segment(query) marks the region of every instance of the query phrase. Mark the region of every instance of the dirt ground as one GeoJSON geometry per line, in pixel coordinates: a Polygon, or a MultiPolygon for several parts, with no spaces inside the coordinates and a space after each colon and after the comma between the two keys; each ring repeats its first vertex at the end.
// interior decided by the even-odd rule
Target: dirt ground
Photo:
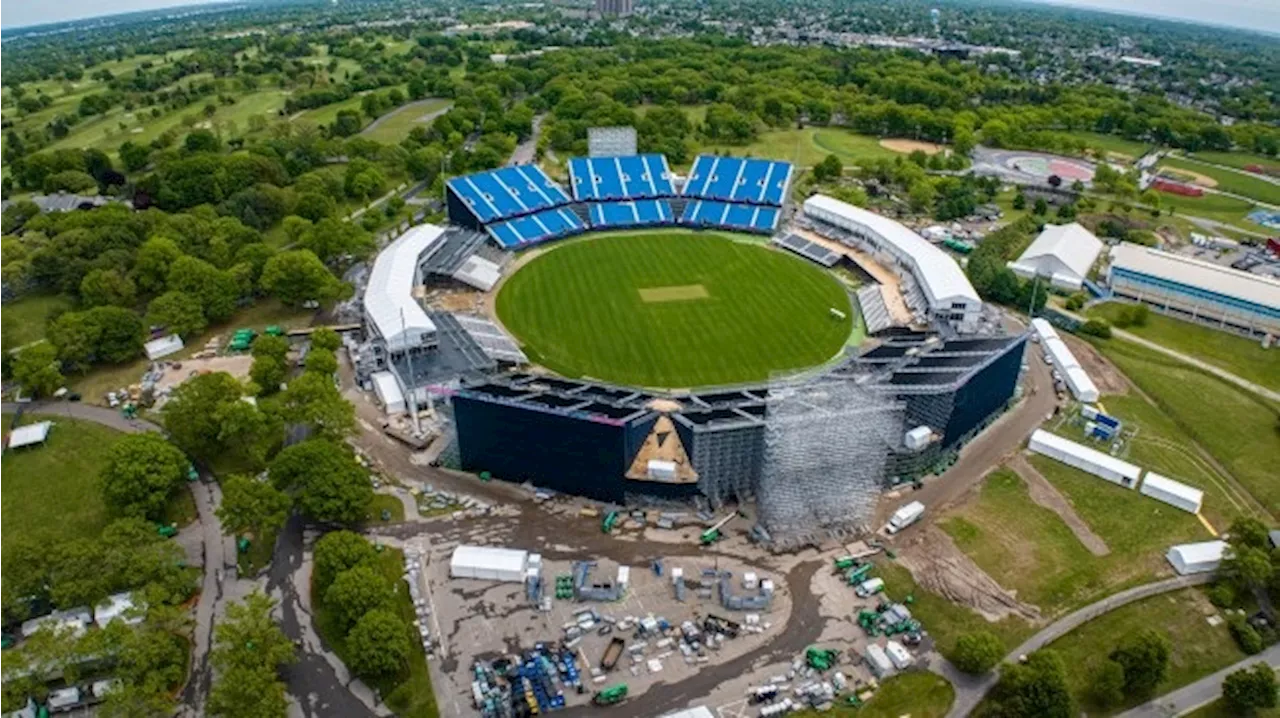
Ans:
{"type": "Polygon", "coordinates": [[[1019,454],[1008,462],[1008,466],[1020,476],[1028,488],[1030,498],[1037,504],[1052,511],[1057,514],[1086,548],[1096,556],[1105,556],[1111,552],[1108,546],[1075,511],[1070,502],[1033,466],[1028,462],[1023,454],[1019,454]]]}
{"type": "Polygon", "coordinates": [[[830,239],[808,230],[796,227],[792,232],[814,243],[848,257],[883,287],[886,305],[894,321],[902,325],[910,325],[914,318],[903,297],[898,277],[870,256],[830,239]]]}
{"type": "Polygon", "coordinates": [[[485,313],[487,298],[485,293],[472,290],[431,290],[424,295],[428,304],[432,309],[449,312],[485,313]]]}
{"type": "Polygon", "coordinates": [[[1062,336],[1068,347],[1097,387],[1101,394],[1123,395],[1129,393],[1130,385],[1124,375],[1096,351],[1092,345],[1068,333],[1063,333],[1062,336]]]}
{"type": "Polygon", "coordinates": [[[1213,188],[1218,185],[1217,180],[1213,178],[1192,170],[1185,169],[1180,167],[1176,168],[1163,167],[1160,170],[1160,174],[1169,176],[1174,179],[1182,181],[1190,181],[1199,186],[1213,188]]]}
{"type": "Polygon", "coordinates": [[[1011,593],[1002,587],[956,546],[950,536],[935,526],[929,525],[914,534],[911,540],[899,553],[899,562],[910,571],[920,586],[955,603],[969,607],[991,621],[999,621],[1010,614],[1037,623],[1041,617],[1037,608],[1021,602],[1011,593]]]}
{"type": "Polygon", "coordinates": [[[935,154],[946,150],[943,146],[933,143],[915,140],[897,139],[884,139],[879,141],[879,145],[892,151],[907,154],[919,150],[929,155],[935,154]]]}
{"type": "Polygon", "coordinates": [[[252,355],[245,354],[239,355],[214,357],[205,359],[187,359],[176,363],[181,365],[181,368],[174,369],[172,363],[168,365],[162,377],[157,383],[157,391],[164,393],[183,383],[197,374],[207,373],[226,372],[239,379],[247,377],[253,361],[252,355]]]}

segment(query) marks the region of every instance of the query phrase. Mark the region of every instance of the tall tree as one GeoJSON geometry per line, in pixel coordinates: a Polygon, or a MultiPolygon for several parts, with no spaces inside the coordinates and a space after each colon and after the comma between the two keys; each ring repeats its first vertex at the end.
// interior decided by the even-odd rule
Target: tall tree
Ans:
{"type": "Polygon", "coordinates": [[[346,570],[338,575],[324,592],[323,599],[325,607],[331,611],[342,631],[347,632],[367,613],[372,610],[389,606],[394,596],[394,589],[388,580],[373,563],[365,563],[346,570]]]}
{"type": "Polygon", "coordinates": [[[389,609],[381,608],[370,611],[362,616],[351,630],[347,638],[352,670],[358,675],[370,677],[394,676],[407,666],[412,647],[409,629],[405,621],[389,609]]]}
{"type": "Polygon", "coordinates": [[[51,343],[43,342],[22,348],[17,354],[13,366],[13,377],[22,387],[27,394],[38,398],[52,395],[63,385],[64,380],[57,357],[58,351],[51,343]]]}
{"type": "Polygon", "coordinates": [[[99,479],[106,504],[117,514],[155,520],[161,518],[173,493],[182,486],[186,471],[187,462],[181,451],[160,435],[148,432],[124,436],[113,445],[99,474],[99,479]]]}
{"type": "Polygon", "coordinates": [[[1164,680],[1167,673],[1171,651],[1171,644],[1167,636],[1153,629],[1144,629],[1130,636],[1110,654],[1110,659],[1120,665],[1124,671],[1126,694],[1141,697],[1147,697],[1153,695],[1156,689],[1164,680]]]}
{"type": "Polygon", "coordinates": [[[285,448],[272,462],[270,470],[271,479],[277,488],[293,493],[302,512],[315,521],[354,524],[364,519],[373,494],[367,473],[346,447],[323,439],[313,439],[285,448]]]}
{"type": "Polygon", "coordinates": [[[256,537],[270,534],[281,528],[287,518],[290,506],[289,497],[269,483],[242,475],[232,475],[222,480],[222,501],[216,512],[226,531],[235,534],[251,534],[256,537]]]}
{"type": "Polygon", "coordinates": [[[316,542],[313,552],[313,585],[321,592],[330,585],[337,575],[353,567],[376,560],[378,555],[369,541],[359,534],[344,529],[327,533],[316,542]]]}

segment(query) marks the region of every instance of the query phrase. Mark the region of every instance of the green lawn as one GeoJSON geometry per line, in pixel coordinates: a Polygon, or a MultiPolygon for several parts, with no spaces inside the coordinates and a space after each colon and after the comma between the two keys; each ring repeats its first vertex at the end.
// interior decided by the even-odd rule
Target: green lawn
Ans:
{"type": "Polygon", "coordinates": [[[1191,171],[1210,177],[1217,182],[1217,189],[1275,205],[1280,205],[1280,185],[1235,171],[1217,168],[1201,163],[1170,157],[1161,161],[1158,166],[1191,171]]]}
{"type": "Polygon", "coordinates": [[[55,310],[68,309],[73,306],[72,300],[66,296],[55,294],[31,294],[11,302],[5,303],[1,314],[5,346],[12,349],[43,339],[50,314],[55,310]]]}
{"type": "Polygon", "coordinates": [[[1244,169],[1251,165],[1255,165],[1280,171],[1280,158],[1241,152],[1221,152],[1206,151],[1202,152],[1188,153],[1188,156],[1207,162],[1240,169],[1244,169]]]}
{"type": "Polygon", "coordinates": [[[1131,140],[1117,135],[1099,133],[1084,131],[1069,131],[1062,134],[1078,139],[1086,143],[1092,148],[1106,152],[1125,155],[1134,161],[1144,154],[1151,146],[1150,144],[1131,140]]]}
{"type": "MultiPolygon", "coordinates": [[[[314,123],[318,125],[326,125],[333,122],[336,118],[338,113],[343,110],[353,110],[360,114],[362,126],[370,122],[369,118],[365,117],[361,109],[362,98],[365,92],[353,96],[343,101],[306,110],[295,117],[293,121],[302,121],[314,123]]],[[[407,85],[402,84],[395,86],[382,88],[371,91],[384,94],[388,93],[393,87],[397,87],[403,92],[407,90],[407,85]]]]}
{"type": "Polygon", "coordinates": [[[1123,586],[1145,582],[1154,578],[1157,572],[1168,572],[1168,567],[1162,556],[1171,544],[1212,538],[1200,522],[1192,515],[1142,495],[1132,489],[1126,489],[1044,456],[1034,455],[1029,460],[1073,505],[1076,512],[1107,544],[1113,554],[1128,556],[1131,563],[1116,575],[1108,594],[1123,586]]]}
{"type": "Polygon", "coordinates": [[[773,374],[821,364],[837,355],[852,333],[851,302],[842,284],[807,260],[716,234],[667,231],[593,237],[557,245],[531,261],[507,281],[497,297],[497,311],[506,327],[521,340],[531,359],[568,376],[582,376],[639,386],[686,387],[761,381],[773,374]],[[832,307],[846,313],[842,319],[831,315],[832,307]]]}
{"type": "MultiPolygon", "coordinates": [[[[681,105],[680,108],[684,113],[690,122],[696,125],[704,123],[709,105],[681,105]]],[[[643,117],[651,111],[660,106],[651,104],[642,104],[633,109],[638,116],[643,117]]]]}
{"type": "Polygon", "coordinates": [[[1130,697],[1124,705],[1112,711],[1098,708],[1088,695],[1097,668],[1126,636],[1141,629],[1154,628],[1170,637],[1172,649],[1167,677],[1155,692],[1160,696],[1244,658],[1224,624],[1215,627],[1208,624],[1206,615],[1215,612],[1200,589],[1188,589],[1131,603],[1097,618],[1048,645],[1062,656],[1067,667],[1068,683],[1079,707],[1090,715],[1106,715],[1143,702],[1142,698],[1130,697]]]}
{"type": "MultiPolygon", "coordinates": [[[[1238,714],[1226,704],[1225,700],[1219,699],[1182,716],[1182,718],[1239,718],[1238,714]]],[[[1280,718],[1280,708],[1260,709],[1253,714],[1253,718],[1280,718]]]]}
{"type": "Polygon", "coordinates": [[[1096,346],[1157,404],[1160,410],[1215,458],[1273,515],[1280,515],[1280,481],[1276,480],[1276,457],[1280,455],[1280,408],[1214,377],[1173,359],[1120,339],[1097,341],[1096,346]]]}
{"type": "Polygon", "coordinates": [[[847,165],[854,165],[874,159],[892,159],[902,155],[880,146],[878,138],[856,134],[840,128],[811,128],[780,130],[761,132],[756,142],[741,146],[711,144],[701,148],[701,152],[719,152],[740,156],[763,157],[789,161],[801,168],[814,166],[829,154],[835,154],[847,165]]]}
{"type": "MultiPolygon", "coordinates": [[[[22,424],[48,419],[55,421],[45,445],[5,451],[2,460],[3,488],[0,497],[4,519],[0,536],[6,545],[16,536],[51,542],[76,538],[95,538],[110,519],[102,499],[96,477],[111,447],[123,434],[95,423],[70,419],[64,416],[24,414],[22,424]]],[[[6,439],[14,415],[3,414],[6,439]]]]}
{"type": "MultiPolygon", "coordinates": [[[[439,716],[424,652],[415,631],[411,631],[413,645],[408,668],[402,675],[391,678],[367,681],[383,698],[386,703],[396,714],[405,718],[435,718],[439,716]]],[[[411,628],[416,616],[407,584],[402,579],[404,568],[403,551],[386,547],[379,558],[379,567],[395,587],[394,608],[411,628]]],[[[316,629],[325,643],[345,662],[346,649],[345,638],[340,633],[331,612],[324,607],[323,601],[312,586],[312,606],[316,629]]]]}
{"type": "MultiPolygon", "coordinates": [[[[1151,312],[1145,326],[1134,326],[1123,328],[1128,332],[1176,351],[1196,358],[1232,373],[1242,378],[1273,389],[1280,390],[1280,349],[1264,349],[1259,341],[1245,338],[1194,323],[1151,312]]],[[[1088,311],[1089,316],[1105,319],[1113,323],[1116,317],[1128,304],[1116,302],[1096,305],[1088,311]]]]}
{"type": "Polygon", "coordinates": [[[940,525],[964,552],[1004,587],[1015,591],[1019,599],[1038,607],[1047,618],[1052,618],[1114,591],[1116,586],[1133,580],[1135,573],[1146,573],[1141,557],[1115,552],[1105,557],[1096,557],[1087,550],[1057,515],[1033,502],[1022,479],[1011,470],[1002,469],[986,476],[976,501],[970,501],[947,515],[940,525]]]}
{"type": "Polygon", "coordinates": [[[905,715],[914,718],[939,718],[945,716],[954,700],[955,692],[951,684],[945,679],[935,674],[923,671],[914,671],[893,676],[882,683],[871,699],[859,709],[837,704],[830,711],[821,712],[810,709],[794,714],[798,718],[814,718],[821,716],[872,718],[900,718],[905,715]]]}
{"type": "Polygon", "coordinates": [[[1245,216],[1256,207],[1253,203],[1222,195],[1206,194],[1200,197],[1187,197],[1170,193],[1160,192],[1161,209],[1167,212],[1170,208],[1180,214],[1215,220],[1257,232],[1261,230],[1260,226],[1248,221],[1245,216]]]}
{"type": "Polygon", "coordinates": [[[426,100],[408,104],[390,112],[377,127],[366,128],[360,135],[373,140],[389,144],[397,144],[408,136],[412,128],[420,126],[425,129],[429,124],[420,121],[422,117],[444,110],[452,106],[452,100],[433,98],[426,100]]]}
{"type": "Polygon", "coordinates": [[[890,560],[878,560],[875,574],[883,578],[886,584],[886,594],[899,601],[910,595],[915,599],[910,608],[913,614],[936,641],[938,649],[944,656],[950,656],[958,637],[965,633],[981,630],[989,631],[1001,639],[1007,649],[1011,650],[1034,633],[1034,627],[1023,619],[1007,617],[998,622],[987,621],[983,616],[968,608],[919,587],[908,570],[890,560]]]}
{"type": "Polygon", "coordinates": [[[390,511],[390,522],[401,522],[405,520],[404,504],[397,496],[379,493],[375,493],[366,515],[366,521],[370,523],[375,524],[384,522],[381,516],[383,510],[390,511]]]}

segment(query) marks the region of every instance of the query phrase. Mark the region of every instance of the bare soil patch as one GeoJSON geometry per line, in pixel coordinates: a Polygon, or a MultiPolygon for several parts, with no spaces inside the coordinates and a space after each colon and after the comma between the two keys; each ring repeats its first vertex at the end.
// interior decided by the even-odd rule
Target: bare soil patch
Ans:
{"type": "Polygon", "coordinates": [[[637,289],[644,303],[656,303],[705,299],[710,296],[705,287],[699,283],[695,285],[687,285],[645,288],[637,289]]]}
{"type": "Polygon", "coordinates": [[[1092,345],[1068,333],[1061,334],[1071,351],[1088,375],[1093,381],[1101,394],[1125,395],[1130,391],[1130,385],[1126,377],[1113,365],[1100,354],[1096,350],[1092,345]]]}
{"type": "Polygon", "coordinates": [[[200,374],[226,372],[239,379],[247,377],[253,361],[252,355],[244,354],[221,356],[203,359],[186,359],[169,364],[156,386],[157,392],[164,393],[200,374]]]}
{"type": "Polygon", "coordinates": [[[1179,167],[1178,168],[1162,167],[1159,174],[1168,176],[1179,181],[1184,181],[1191,182],[1199,186],[1213,188],[1218,185],[1217,180],[1213,178],[1195,171],[1179,167]]]}
{"type": "Polygon", "coordinates": [[[915,140],[897,139],[884,139],[879,141],[879,145],[884,148],[892,151],[907,154],[919,150],[929,155],[935,154],[944,151],[945,147],[934,143],[915,140]]]}
{"type": "Polygon", "coordinates": [[[1037,504],[1052,511],[1059,516],[1081,543],[1095,556],[1104,556],[1110,554],[1110,549],[1102,538],[1095,533],[1078,515],[1069,501],[1041,474],[1028,462],[1022,454],[1017,454],[1008,464],[1022,479],[1028,488],[1030,498],[1037,504]]]}
{"type": "Polygon", "coordinates": [[[1038,608],[1020,601],[956,547],[950,536],[935,526],[929,525],[916,532],[911,542],[899,552],[898,561],[908,569],[919,586],[951,601],[969,607],[993,623],[1010,615],[1029,621],[1038,622],[1042,619],[1038,608]]]}

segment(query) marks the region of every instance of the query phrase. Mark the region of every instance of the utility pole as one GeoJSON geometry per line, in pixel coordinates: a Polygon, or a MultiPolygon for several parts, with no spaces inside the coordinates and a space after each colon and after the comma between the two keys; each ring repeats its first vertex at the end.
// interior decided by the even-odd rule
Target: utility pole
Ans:
{"type": "MultiPolygon", "coordinates": [[[[412,350],[406,350],[406,360],[408,364],[409,374],[409,380],[405,382],[407,391],[411,421],[414,429],[415,435],[421,436],[422,432],[418,415],[418,408],[416,400],[415,375],[412,359],[412,350]]],[[[407,336],[407,324],[405,317],[403,307],[400,312],[402,327],[402,342],[407,336]]]]}

